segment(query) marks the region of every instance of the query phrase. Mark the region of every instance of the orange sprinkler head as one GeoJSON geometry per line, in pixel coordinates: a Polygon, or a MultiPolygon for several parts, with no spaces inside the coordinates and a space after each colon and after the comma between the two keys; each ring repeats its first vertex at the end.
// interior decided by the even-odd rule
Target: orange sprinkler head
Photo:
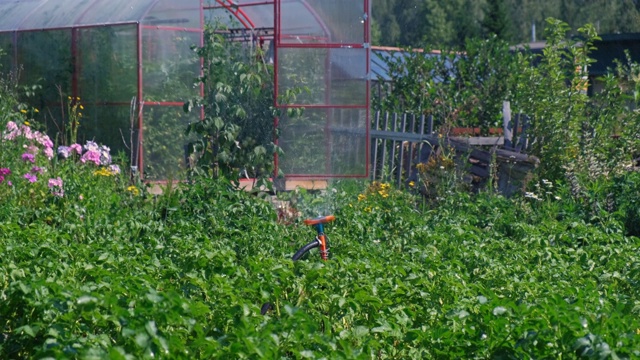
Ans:
{"type": "Polygon", "coordinates": [[[323,216],[311,219],[305,219],[304,222],[307,225],[312,225],[323,224],[335,220],[335,216],[333,215],[326,215],[328,216],[323,216]]]}

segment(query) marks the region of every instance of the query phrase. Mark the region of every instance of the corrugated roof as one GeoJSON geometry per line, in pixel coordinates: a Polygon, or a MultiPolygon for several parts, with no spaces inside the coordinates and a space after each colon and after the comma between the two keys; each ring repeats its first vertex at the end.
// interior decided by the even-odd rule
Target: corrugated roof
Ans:
{"type": "Polygon", "coordinates": [[[372,47],[372,52],[370,61],[371,79],[374,81],[392,81],[392,75],[388,64],[389,60],[403,62],[415,53],[422,53],[426,57],[440,56],[440,52],[436,51],[424,53],[421,49],[412,50],[390,47],[377,47],[372,47]]]}

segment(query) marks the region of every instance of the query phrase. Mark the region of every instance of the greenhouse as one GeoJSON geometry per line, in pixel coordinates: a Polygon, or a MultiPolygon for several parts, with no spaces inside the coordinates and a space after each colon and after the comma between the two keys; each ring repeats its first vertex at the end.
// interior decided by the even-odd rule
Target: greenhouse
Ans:
{"type": "Polygon", "coordinates": [[[0,0],[0,64],[3,72],[12,71],[22,85],[38,85],[28,102],[37,112],[34,117],[42,121],[52,135],[65,133],[70,113],[74,108],[80,118],[77,141],[94,140],[110,146],[113,153],[124,152],[136,168],[141,169],[146,179],[157,180],[176,175],[185,165],[185,145],[191,140],[184,134],[187,123],[199,120],[202,114],[197,112],[185,113],[182,109],[185,101],[202,94],[202,87],[197,84],[201,63],[193,48],[202,45],[203,29],[207,22],[226,22],[231,37],[269,49],[274,70],[275,102],[279,108],[304,108],[303,115],[293,119],[286,116],[273,120],[279,129],[279,144],[285,153],[277,162],[282,172],[291,177],[337,177],[366,176],[368,171],[369,65],[369,1],[311,0],[67,0],[0,0]],[[306,91],[292,102],[278,103],[279,94],[302,86],[306,91]]]}

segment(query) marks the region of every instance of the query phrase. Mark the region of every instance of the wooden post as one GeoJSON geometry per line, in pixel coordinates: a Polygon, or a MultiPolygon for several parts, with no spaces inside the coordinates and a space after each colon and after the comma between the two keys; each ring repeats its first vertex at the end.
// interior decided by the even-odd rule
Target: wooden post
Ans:
{"type": "MultiPolygon", "coordinates": [[[[371,138],[371,153],[372,157],[371,162],[371,180],[376,180],[376,172],[378,169],[377,162],[378,164],[378,158],[379,142],[377,138],[371,138]]],[[[381,115],[380,111],[376,111],[375,116],[374,130],[379,130],[380,122],[380,117],[381,115]]]]}
{"type": "Polygon", "coordinates": [[[503,123],[504,143],[504,147],[509,148],[513,147],[512,138],[512,131],[511,116],[510,101],[503,101],[503,123]]]}

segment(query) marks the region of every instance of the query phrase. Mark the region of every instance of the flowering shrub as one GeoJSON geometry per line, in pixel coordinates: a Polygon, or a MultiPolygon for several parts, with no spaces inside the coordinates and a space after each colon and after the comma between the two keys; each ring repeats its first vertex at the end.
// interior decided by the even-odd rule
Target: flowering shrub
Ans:
{"type": "MultiPolygon", "coordinates": [[[[0,196],[6,204],[14,204],[24,212],[20,218],[32,220],[41,217],[62,223],[73,214],[82,219],[88,210],[79,203],[86,199],[91,199],[93,203],[103,201],[106,194],[112,191],[131,198],[132,190],[126,191],[125,182],[120,179],[123,175],[119,165],[113,164],[109,147],[88,140],[84,146],[76,143],[58,146],[54,152],[54,145],[49,136],[37,130],[25,119],[16,121],[7,121],[0,134],[0,196]]],[[[6,214],[17,218],[19,214],[6,214]]]]}
{"type": "Polygon", "coordinates": [[[47,167],[54,155],[53,147],[53,143],[47,135],[31,128],[29,123],[25,120],[21,125],[13,121],[8,121],[0,136],[0,147],[2,150],[0,153],[0,187],[1,185],[0,194],[8,192],[10,188],[20,185],[37,183],[39,176],[46,177],[47,167]]]}

